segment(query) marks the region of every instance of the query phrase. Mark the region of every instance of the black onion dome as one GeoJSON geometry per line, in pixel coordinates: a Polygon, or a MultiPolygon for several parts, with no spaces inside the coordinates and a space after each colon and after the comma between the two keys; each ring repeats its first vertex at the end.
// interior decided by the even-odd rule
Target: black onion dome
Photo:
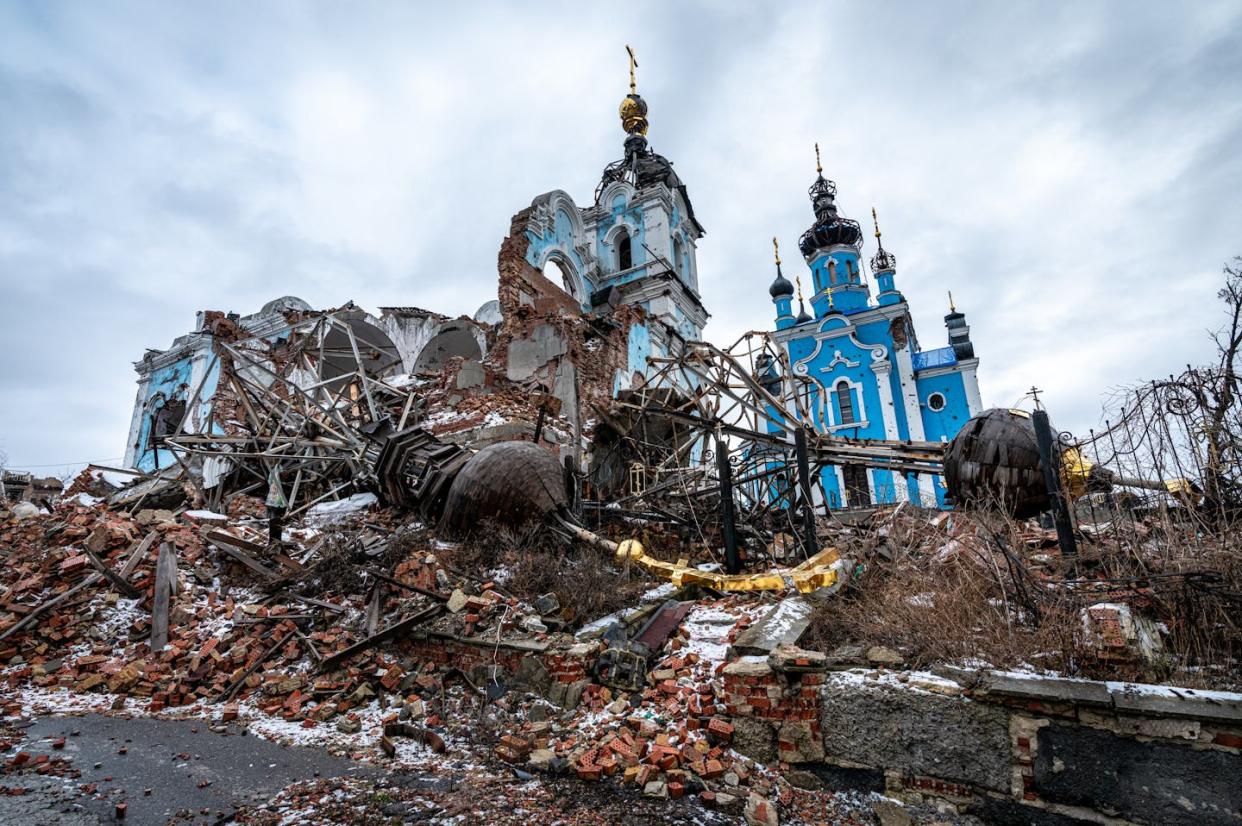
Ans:
{"type": "Polygon", "coordinates": [[[861,246],[862,232],[857,222],[840,216],[835,203],[836,186],[833,181],[825,179],[821,173],[808,191],[817,222],[800,238],[799,246],[803,256],[809,258],[819,249],[841,244],[861,246]]]}
{"type": "Polygon", "coordinates": [[[785,297],[791,297],[794,293],[794,285],[784,277],[778,263],[777,268],[777,274],[769,289],[770,296],[774,299],[785,297]]]}
{"type": "Polygon", "coordinates": [[[812,316],[805,310],[805,305],[800,302],[800,311],[796,319],[796,323],[799,324],[805,323],[813,320],[812,316]]]}

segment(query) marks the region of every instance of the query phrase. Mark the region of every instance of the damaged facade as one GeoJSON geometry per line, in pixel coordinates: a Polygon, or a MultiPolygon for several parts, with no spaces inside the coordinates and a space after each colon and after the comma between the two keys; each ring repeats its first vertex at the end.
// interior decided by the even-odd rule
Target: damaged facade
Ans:
{"type": "MultiPolygon", "coordinates": [[[[498,297],[483,304],[472,318],[450,318],[419,308],[385,307],[376,316],[352,305],[319,311],[292,295],[273,300],[251,316],[201,311],[196,328],[163,351],[150,350],[136,366],[139,386],[126,447],[125,465],[148,473],[176,466],[178,459],[164,440],[177,433],[228,436],[227,416],[213,415],[220,378],[219,340],[247,338],[262,362],[271,360],[259,351],[289,346],[291,325],[325,315],[346,321],[353,335],[317,342],[322,382],[357,369],[400,388],[438,388],[431,402],[401,418],[403,424],[418,425],[439,436],[480,444],[500,438],[529,437],[534,430],[580,472],[588,470],[590,445],[598,409],[620,392],[644,385],[652,371],[648,358],[680,353],[687,341],[699,340],[708,315],[699,296],[695,244],[703,234],[684,186],[666,159],[650,150],[636,121],[622,119],[627,129],[624,158],[606,166],[592,206],[581,208],[562,190],[545,193],[516,215],[498,256],[498,297]]],[[[247,369],[266,381],[262,364],[247,369]]]]}

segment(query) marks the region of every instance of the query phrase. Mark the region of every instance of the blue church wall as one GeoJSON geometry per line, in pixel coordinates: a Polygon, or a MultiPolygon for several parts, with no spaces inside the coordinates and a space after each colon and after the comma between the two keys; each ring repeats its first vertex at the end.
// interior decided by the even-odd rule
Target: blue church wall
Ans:
{"type": "MultiPolygon", "coordinates": [[[[885,469],[871,469],[871,482],[875,501],[879,504],[891,504],[897,501],[896,487],[897,482],[892,471],[885,469]]],[[[900,483],[905,484],[904,480],[900,483]]]]}
{"type": "MultiPolygon", "coordinates": [[[[136,465],[138,469],[149,472],[176,464],[172,451],[165,449],[156,449],[151,446],[152,432],[157,412],[167,403],[173,401],[183,401],[188,403],[190,394],[195,390],[192,380],[196,358],[202,358],[202,354],[192,354],[152,373],[149,381],[147,396],[143,403],[144,413],[137,443],[142,446],[136,465]]],[[[201,426],[210,412],[210,405],[218,384],[220,362],[212,357],[209,371],[204,378],[197,409],[189,411],[196,424],[201,426]]]]}
{"type": "Polygon", "coordinates": [[[635,323],[629,328],[628,341],[627,366],[631,377],[635,372],[647,377],[649,369],[647,358],[652,355],[652,345],[648,325],[640,323],[635,323]]]}
{"type": "Polygon", "coordinates": [[[601,264],[601,270],[606,274],[602,281],[608,284],[619,285],[645,275],[645,270],[639,269],[619,278],[614,276],[618,271],[617,251],[615,243],[609,243],[608,238],[618,224],[623,224],[631,239],[631,267],[639,267],[647,261],[647,232],[642,210],[636,206],[629,206],[624,194],[617,194],[611,201],[609,214],[599,221],[596,232],[596,255],[601,264]]]}
{"type": "Polygon", "coordinates": [[[839,485],[836,467],[828,466],[822,469],[820,477],[827,503],[830,508],[842,508],[845,504],[845,500],[839,485]]]}
{"type": "Polygon", "coordinates": [[[540,270],[554,253],[558,253],[566,259],[583,282],[587,293],[586,300],[597,287],[587,275],[588,270],[582,257],[574,245],[574,223],[564,207],[558,207],[555,211],[550,231],[540,236],[528,228],[525,233],[529,243],[525,259],[533,266],[540,270]]]}
{"type": "Polygon", "coordinates": [[[926,439],[930,441],[946,441],[953,438],[970,417],[962,375],[956,371],[928,377],[916,376],[916,384],[926,439]],[[944,397],[945,405],[941,411],[933,410],[930,402],[932,395],[938,393],[944,397]]]}
{"type": "MultiPolygon", "coordinates": [[[[949,372],[931,376],[916,376],[916,384],[926,439],[930,441],[947,441],[953,438],[970,417],[963,378],[960,372],[949,372]],[[938,393],[944,397],[945,405],[941,411],[933,410],[930,401],[932,396],[938,393]]],[[[938,507],[943,507],[945,502],[945,490],[941,476],[934,476],[933,483],[938,507]]]]}

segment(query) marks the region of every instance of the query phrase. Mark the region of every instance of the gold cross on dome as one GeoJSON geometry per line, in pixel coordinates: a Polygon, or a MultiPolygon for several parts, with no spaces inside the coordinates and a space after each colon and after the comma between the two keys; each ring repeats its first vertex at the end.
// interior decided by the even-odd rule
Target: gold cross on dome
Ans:
{"type": "Polygon", "coordinates": [[[636,75],[635,70],[638,64],[637,63],[634,51],[631,46],[627,44],[625,48],[628,54],[629,64],[630,86],[631,95],[636,92],[636,75]]]}
{"type": "Polygon", "coordinates": [[[817,141],[814,145],[816,157],[816,168],[818,174],[822,174],[822,167],[820,155],[820,151],[817,141]]]}
{"type": "Polygon", "coordinates": [[[772,240],[774,248],[774,253],[775,263],[779,266],[781,262],[779,254],[779,246],[778,242],[777,237],[773,236],[772,240]]]}

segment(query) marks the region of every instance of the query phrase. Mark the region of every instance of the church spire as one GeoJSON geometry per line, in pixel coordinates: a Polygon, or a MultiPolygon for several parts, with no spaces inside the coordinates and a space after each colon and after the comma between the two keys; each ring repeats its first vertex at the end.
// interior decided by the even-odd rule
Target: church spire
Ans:
{"type": "Polygon", "coordinates": [[[838,245],[861,246],[862,234],[857,222],[840,216],[835,201],[837,190],[835,182],[824,177],[820,150],[817,142],[815,148],[817,177],[808,191],[815,217],[815,224],[800,238],[799,247],[805,258],[809,261],[822,249],[838,245]]]}
{"type": "Polygon", "coordinates": [[[872,272],[877,273],[894,271],[896,266],[896,257],[884,249],[881,238],[882,234],[878,224],[878,219],[875,207],[872,207],[871,211],[873,219],[874,233],[877,243],[877,251],[871,260],[872,272]]]}
{"type": "Polygon", "coordinates": [[[796,284],[800,311],[796,319],[797,324],[801,324],[813,320],[811,315],[805,309],[802,292],[801,280],[800,276],[796,276],[795,280],[796,284]]]}
{"type": "Polygon", "coordinates": [[[648,130],[649,124],[647,118],[648,107],[645,101],[636,92],[636,74],[637,62],[632,46],[626,45],[629,62],[630,92],[622,101],[619,108],[619,113],[623,129],[631,138],[635,136],[645,136],[648,130]]]}

